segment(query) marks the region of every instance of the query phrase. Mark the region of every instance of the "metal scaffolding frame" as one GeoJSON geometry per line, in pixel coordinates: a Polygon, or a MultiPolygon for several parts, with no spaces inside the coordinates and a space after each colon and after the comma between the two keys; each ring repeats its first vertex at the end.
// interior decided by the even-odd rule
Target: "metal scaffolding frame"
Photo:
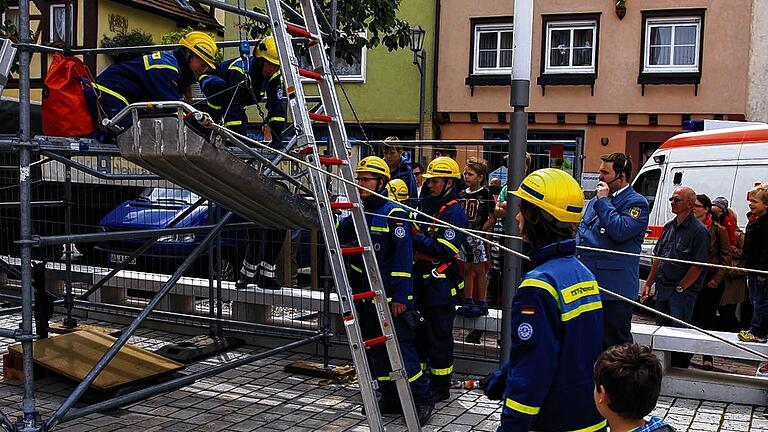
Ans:
{"type": "MultiPolygon", "coordinates": [[[[32,138],[30,128],[30,58],[32,53],[62,53],[66,55],[104,54],[154,51],[174,48],[179,45],[158,45],[134,47],[72,49],[71,44],[71,25],[65,26],[64,48],[58,48],[35,44],[30,39],[30,0],[19,0],[20,41],[15,44],[19,55],[19,133],[17,137],[0,139],[0,147],[17,150],[19,157],[19,202],[3,203],[4,207],[18,207],[20,212],[20,272],[2,260],[0,270],[21,277],[21,297],[2,295],[6,299],[20,302],[21,306],[2,309],[0,316],[21,312],[21,326],[17,329],[0,329],[0,337],[12,338],[22,344],[23,383],[22,416],[15,422],[0,410],[0,426],[3,430],[28,432],[50,430],[60,423],[143,399],[252,362],[313,343],[322,343],[324,363],[329,364],[328,340],[332,335],[329,330],[330,286],[325,284],[318,329],[308,330],[225,319],[221,315],[221,274],[215,290],[213,277],[209,275],[210,316],[191,315],[154,310],[196,260],[207,250],[211,266],[214,259],[214,243],[224,230],[254,227],[253,223],[230,223],[231,212],[216,220],[210,215],[209,225],[181,228],[174,227],[207,200],[202,197],[174,218],[165,229],[84,234],[72,234],[72,169],[103,180],[161,180],[157,175],[106,174],[73,160],[73,156],[88,155],[120,155],[118,148],[95,141],[42,136],[32,138]],[[32,247],[63,245],[65,260],[65,295],[53,303],[66,307],[65,325],[76,323],[72,317],[72,309],[96,307],[136,314],[132,322],[55,412],[48,419],[42,419],[36,409],[34,386],[33,342],[37,337],[33,331],[32,247]],[[73,409],[75,404],[119,351],[149,317],[181,319],[206,323],[220,336],[224,327],[277,332],[298,339],[276,348],[209,368],[81,408],[73,409]],[[205,234],[205,238],[175,271],[143,309],[88,301],[89,296],[99,290],[108,280],[116,275],[132,260],[147,250],[162,236],[184,233],[205,234]],[[72,290],[72,243],[125,239],[147,238],[145,242],[126,259],[77,297],[72,290]],[[31,202],[31,167],[52,161],[59,162],[65,166],[64,195],[63,200],[31,202]],[[65,207],[64,235],[41,236],[32,235],[32,206],[65,207]],[[45,159],[31,164],[32,150],[41,152],[45,159]],[[73,145],[62,147],[60,139],[73,145]],[[215,315],[213,300],[219,304],[215,315]]],[[[277,165],[279,158],[270,160],[249,148],[240,146],[242,156],[257,159],[271,173],[303,193],[312,193],[305,185],[281,171],[277,165]]],[[[214,0],[191,0],[193,1],[269,24],[269,16],[214,0]]],[[[240,41],[218,42],[219,47],[238,47],[240,41]]],[[[71,8],[65,7],[65,21],[72,23],[71,8]]],[[[296,18],[301,16],[283,3],[288,14],[296,18]]]]}

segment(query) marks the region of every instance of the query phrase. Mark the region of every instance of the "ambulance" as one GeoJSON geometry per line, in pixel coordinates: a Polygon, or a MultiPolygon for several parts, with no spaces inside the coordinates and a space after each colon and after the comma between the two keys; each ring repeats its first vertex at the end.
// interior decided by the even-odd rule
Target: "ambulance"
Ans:
{"type": "MultiPolygon", "coordinates": [[[[705,126],[705,130],[677,135],[664,142],[658,150],[654,152],[635,177],[633,188],[647,199],[650,206],[649,225],[643,248],[643,254],[650,254],[661,233],[663,226],[674,217],[668,199],[676,188],[686,186],[693,188],[697,194],[705,194],[712,199],[719,196],[726,197],[737,216],[737,225],[743,229],[746,225],[748,208],[746,198],[747,192],[755,186],[768,181],[768,125],[760,123],[733,128],[733,124],[745,125],[738,122],[715,122],[705,126]]],[[[645,277],[650,267],[650,258],[641,258],[641,278],[645,277]]]]}

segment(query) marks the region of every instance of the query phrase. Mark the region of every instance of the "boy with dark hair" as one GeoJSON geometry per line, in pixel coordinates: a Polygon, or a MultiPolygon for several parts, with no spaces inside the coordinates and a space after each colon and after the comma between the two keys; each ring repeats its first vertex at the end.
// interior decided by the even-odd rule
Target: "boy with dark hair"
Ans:
{"type": "Polygon", "coordinates": [[[648,422],[643,419],[654,409],[660,392],[662,377],[662,368],[658,359],[647,346],[626,343],[611,347],[599,356],[594,366],[594,381],[595,385],[594,396],[595,404],[601,415],[607,419],[611,432],[674,432],[673,428],[657,417],[651,417],[648,422]]]}

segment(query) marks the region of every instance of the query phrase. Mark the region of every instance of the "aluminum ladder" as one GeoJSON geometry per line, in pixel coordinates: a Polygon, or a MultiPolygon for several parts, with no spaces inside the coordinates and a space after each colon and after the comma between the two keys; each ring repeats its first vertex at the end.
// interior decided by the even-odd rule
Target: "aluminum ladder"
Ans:
{"type": "Polygon", "coordinates": [[[267,7],[285,81],[286,91],[295,128],[298,149],[316,169],[310,169],[310,177],[333,276],[338,294],[344,324],[357,373],[366,414],[371,431],[385,431],[375,392],[378,384],[372,377],[364,348],[385,344],[392,370],[390,377],[396,385],[408,430],[419,431],[420,427],[407,375],[394,331],[393,323],[358,190],[354,185],[355,176],[350,161],[351,148],[348,141],[334,84],[313,0],[300,0],[305,27],[287,23],[284,17],[280,0],[267,0],[267,7]],[[354,300],[372,299],[383,335],[367,340],[363,339],[354,300]],[[343,255],[362,255],[371,291],[352,294],[348,276],[343,260],[343,255]],[[336,224],[333,211],[340,209],[349,210],[353,219],[358,245],[351,247],[342,247],[336,232],[336,224]],[[300,78],[314,81],[318,87],[324,113],[309,112],[300,78]],[[325,170],[337,170],[337,175],[349,182],[341,182],[341,190],[347,202],[331,204],[327,188],[325,170]],[[329,130],[328,155],[320,155],[312,129],[313,121],[327,124],[329,130]],[[293,38],[299,38],[308,45],[312,69],[301,69],[293,48],[293,38]]]}

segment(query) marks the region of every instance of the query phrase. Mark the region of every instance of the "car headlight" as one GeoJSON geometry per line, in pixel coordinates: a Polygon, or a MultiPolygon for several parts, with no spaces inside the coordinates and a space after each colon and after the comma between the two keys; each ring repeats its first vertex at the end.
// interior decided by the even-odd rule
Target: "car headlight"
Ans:
{"type": "Polygon", "coordinates": [[[193,242],[195,239],[195,233],[184,233],[186,234],[181,234],[161,236],[158,240],[158,242],[171,242],[180,243],[193,242]]]}

